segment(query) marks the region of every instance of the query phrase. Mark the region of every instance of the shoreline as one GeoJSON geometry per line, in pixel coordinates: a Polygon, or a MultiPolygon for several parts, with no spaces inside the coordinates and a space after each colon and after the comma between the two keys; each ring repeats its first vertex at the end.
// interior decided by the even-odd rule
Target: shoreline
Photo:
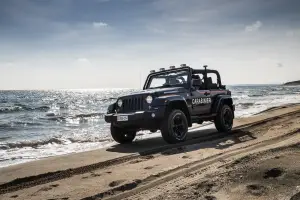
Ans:
{"type": "MultiPolygon", "coordinates": [[[[9,168],[9,167],[22,165],[27,163],[43,161],[49,159],[72,156],[79,154],[83,154],[91,152],[91,153],[95,151],[104,150],[114,145],[116,145],[114,141],[106,141],[110,143],[105,145],[98,148],[87,150],[80,151],[68,153],[64,153],[62,154],[45,157],[42,157],[38,159],[34,160],[26,161],[2,167],[1,165],[0,167],[0,171],[1,173],[1,169],[9,168]]],[[[281,110],[282,109],[296,106],[300,106],[300,103],[287,103],[289,104],[285,104],[278,106],[271,107],[264,110],[251,115],[252,116],[242,117],[236,117],[235,120],[235,125],[239,125],[244,123],[248,123],[248,119],[252,120],[253,117],[255,117],[266,114],[271,111],[281,110]]],[[[213,126],[214,129],[213,122],[209,122],[205,124],[199,124],[201,125],[196,124],[193,126],[189,128],[189,132],[193,131],[207,127],[213,126]]],[[[143,138],[141,139],[136,139],[139,140],[146,140],[155,138],[157,139],[161,138],[159,134],[155,133],[150,137],[143,138]]]]}

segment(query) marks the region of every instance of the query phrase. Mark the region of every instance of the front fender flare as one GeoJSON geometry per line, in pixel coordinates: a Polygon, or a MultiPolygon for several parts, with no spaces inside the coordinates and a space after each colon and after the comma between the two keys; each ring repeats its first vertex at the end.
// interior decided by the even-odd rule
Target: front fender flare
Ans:
{"type": "Polygon", "coordinates": [[[169,109],[175,106],[180,109],[184,111],[187,117],[190,126],[191,124],[191,107],[189,107],[187,102],[185,98],[179,95],[168,95],[164,96],[158,97],[153,102],[152,106],[155,107],[164,107],[165,109],[165,113],[169,111],[169,109]]]}

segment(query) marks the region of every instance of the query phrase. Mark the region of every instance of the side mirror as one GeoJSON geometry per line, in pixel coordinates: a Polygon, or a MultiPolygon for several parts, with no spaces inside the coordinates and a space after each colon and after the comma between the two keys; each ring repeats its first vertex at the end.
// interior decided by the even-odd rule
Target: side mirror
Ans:
{"type": "Polygon", "coordinates": [[[201,86],[201,80],[199,79],[193,79],[192,82],[192,86],[198,87],[201,86]]]}

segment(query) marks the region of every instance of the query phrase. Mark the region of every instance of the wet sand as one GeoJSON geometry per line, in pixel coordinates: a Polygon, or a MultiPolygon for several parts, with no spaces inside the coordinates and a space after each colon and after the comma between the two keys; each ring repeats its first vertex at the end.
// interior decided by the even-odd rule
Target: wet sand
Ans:
{"type": "Polygon", "coordinates": [[[282,107],[274,108],[249,118],[236,119],[232,133],[217,133],[214,128],[209,127],[205,130],[193,129],[189,135],[188,140],[184,143],[173,145],[167,145],[161,137],[135,141],[132,145],[117,145],[104,149],[50,158],[0,169],[0,199],[150,199],[290,199],[295,200],[300,189],[300,171],[300,152],[299,148],[300,136],[300,105],[288,105],[282,107]],[[271,173],[271,177],[263,178],[271,173]],[[272,177],[274,173],[280,175],[272,177]]]}

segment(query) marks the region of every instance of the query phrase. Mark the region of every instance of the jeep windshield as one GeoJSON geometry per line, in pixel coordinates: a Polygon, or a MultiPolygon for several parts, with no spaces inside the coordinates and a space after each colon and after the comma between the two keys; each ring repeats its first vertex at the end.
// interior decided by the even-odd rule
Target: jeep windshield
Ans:
{"type": "Polygon", "coordinates": [[[147,89],[161,88],[174,87],[183,87],[187,86],[188,79],[189,75],[189,71],[187,69],[184,69],[175,71],[174,70],[170,71],[166,70],[156,74],[151,75],[148,82],[147,87],[147,89]]]}

